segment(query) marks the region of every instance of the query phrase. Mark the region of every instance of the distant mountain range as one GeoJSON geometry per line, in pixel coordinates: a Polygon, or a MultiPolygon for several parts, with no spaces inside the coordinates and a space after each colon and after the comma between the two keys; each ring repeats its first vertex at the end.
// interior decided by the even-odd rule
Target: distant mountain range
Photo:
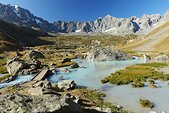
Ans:
{"type": "Polygon", "coordinates": [[[169,11],[167,11],[164,15],[156,14],[148,15],[144,15],[140,18],[138,18],[134,16],[130,18],[116,18],[109,15],[102,17],[99,18],[94,21],[84,22],[72,21],[68,22],[62,21],[58,21],[51,23],[46,20],[43,19],[34,15],[29,11],[16,5],[15,6],[0,4],[0,19],[17,24],[19,24],[35,28],[41,29],[47,32],[62,33],[80,34],[83,33],[101,33],[118,35],[131,34],[146,34],[163,23],[168,22],[169,20],[169,11]]]}

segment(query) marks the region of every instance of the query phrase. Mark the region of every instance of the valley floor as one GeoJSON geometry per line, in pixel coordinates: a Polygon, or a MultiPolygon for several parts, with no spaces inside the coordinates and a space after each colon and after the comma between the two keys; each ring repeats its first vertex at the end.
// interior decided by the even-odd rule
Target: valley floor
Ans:
{"type": "MultiPolygon", "coordinates": [[[[101,80],[103,79],[112,73],[117,73],[121,73],[123,71],[118,71],[124,69],[129,66],[134,65],[138,63],[145,63],[143,57],[146,52],[141,52],[134,51],[128,47],[127,49],[123,49],[122,46],[127,47],[131,40],[139,40],[137,36],[129,35],[125,37],[111,36],[103,36],[105,37],[97,36],[68,36],[46,37],[40,38],[47,41],[51,41],[54,45],[47,45],[32,47],[25,48],[25,50],[17,52],[7,52],[0,55],[0,74],[4,74],[8,73],[5,66],[8,59],[13,59],[11,58],[17,57],[24,62],[29,64],[31,68],[35,68],[35,63],[37,67],[37,61],[40,62],[38,69],[34,69],[35,73],[39,72],[42,68],[47,68],[51,71],[53,76],[49,76],[48,79],[52,84],[52,87],[48,88],[47,86],[32,86],[24,88],[17,85],[7,87],[0,90],[2,96],[5,96],[6,99],[6,95],[9,95],[14,93],[21,94],[16,96],[16,98],[22,98],[23,100],[28,97],[20,96],[20,95],[28,95],[32,100],[36,99],[38,102],[40,98],[32,97],[31,94],[35,94],[37,89],[40,91],[43,89],[47,90],[47,94],[54,95],[51,93],[57,93],[57,95],[60,95],[59,98],[63,98],[65,99],[64,95],[69,93],[79,99],[82,102],[78,103],[81,107],[85,109],[84,111],[89,108],[94,109],[95,112],[100,112],[104,111],[109,112],[109,111],[121,113],[130,113],[128,110],[134,111],[129,107],[126,104],[127,100],[117,101],[117,98],[123,98],[121,94],[117,95],[120,87],[125,92],[125,87],[131,91],[132,92],[138,94],[139,90],[144,90],[143,92],[152,92],[156,90],[146,87],[142,89],[133,89],[129,86],[124,86],[124,87],[111,85],[110,84],[106,85],[101,84],[101,80]],[[86,53],[90,51],[91,46],[95,46],[95,44],[105,48],[119,49],[124,50],[132,56],[137,56],[138,60],[116,61],[109,62],[103,63],[95,63],[83,61],[73,60],[78,58],[82,58],[82,59],[86,57],[86,53]],[[90,86],[97,86],[95,84],[100,84],[100,87],[96,87],[82,88],[77,87],[67,91],[60,90],[56,84],[60,78],[60,80],[70,79],[70,78],[76,82],[76,84],[84,87],[88,84],[90,86]],[[32,50],[42,53],[44,55],[43,58],[34,58],[37,60],[36,63],[30,59],[30,54],[32,50]],[[28,93],[30,88],[34,93],[28,93]],[[104,99],[108,100],[111,99],[111,102],[106,102],[104,99]],[[102,92],[107,94],[106,98],[105,96],[102,92]],[[90,90],[94,88],[96,90],[90,90]],[[123,110],[122,105],[124,108],[123,110]],[[113,96],[113,98],[110,97],[113,96]],[[121,102],[124,101],[124,103],[121,102]],[[109,109],[105,108],[111,108],[109,109]]],[[[164,58],[160,56],[168,55],[164,53],[149,52],[152,60],[157,57],[164,58]]],[[[149,99],[152,99],[144,95],[138,96],[137,94],[135,100],[132,104],[137,104],[136,107],[140,106],[138,100],[141,99],[141,96],[145,96],[149,99]]],[[[12,76],[10,75],[3,75],[0,79],[1,82],[12,76]]],[[[168,75],[168,66],[160,69],[156,69],[159,71],[167,72],[168,75]]],[[[39,96],[44,100],[46,99],[46,92],[42,92],[39,96]]],[[[10,101],[18,103],[18,106],[14,106],[14,110],[19,109],[19,104],[17,100],[10,100],[10,101]]],[[[154,109],[141,108],[148,112],[154,110],[156,110],[156,105],[154,109]]],[[[153,69],[153,74],[160,73],[153,69]]],[[[22,110],[25,109],[29,111],[30,108],[22,108],[22,110]]],[[[37,53],[33,58],[38,57],[37,53]]],[[[138,73],[134,72],[135,74],[131,73],[135,76],[138,73]]],[[[32,102],[32,105],[37,103],[36,102],[32,102]]],[[[160,77],[165,76],[162,73],[160,77]]],[[[155,100],[159,106],[158,100],[155,100]]],[[[139,79],[138,75],[135,79],[139,79]]],[[[1,106],[8,107],[3,104],[1,106]]],[[[24,70],[25,73],[29,70],[24,70]]],[[[145,76],[144,80],[148,79],[145,76]]],[[[152,71],[151,69],[154,65],[149,69],[152,71]]],[[[141,68],[147,68],[146,66],[141,68]]],[[[67,107],[66,110],[70,110],[67,107]]],[[[167,66],[168,64],[163,63],[167,66]]],[[[159,81],[154,81],[157,83],[159,81]]],[[[9,99],[1,101],[6,101],[9,99]]],[[[70,102],[75,101],[76,99],[70,102]]],[[[157,86],[161,84],[159,83],[157,86]]],[[[58,100],[59,102],[62,100],[58,100]]],[[[26,105],[28,104],[26,101],[26,105]]],[[[47,108],[43,108],[46,110],[47,108]]],[[[162,111],[160,108],[160,112],[162,111]]],[[[146,93],[144,94],[150,94],[146,93]]]]}

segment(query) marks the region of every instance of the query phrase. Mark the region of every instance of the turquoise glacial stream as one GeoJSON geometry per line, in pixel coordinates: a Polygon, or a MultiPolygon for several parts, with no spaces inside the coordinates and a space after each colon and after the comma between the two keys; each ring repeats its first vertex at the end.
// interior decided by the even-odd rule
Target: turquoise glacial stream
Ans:
{"type": "MultiPolygon", "coordinates": [[[[92,89],[96,89],[106,94],[105,100],[114,104],[123,106],[126,109],[131,110],[137,113],[148,113],[151,111],[156,111],[157,113],[161,113],[163,110],[165,113],[169,113],[169,88],[168,83],[160,81],[156,81],[156,85],[161,86],[161,88],[156,88],[154,89],[149,87],[141,88],[133,88],[129,85],[116,86],[111,84],[103,84],[99,81],[105,77],[111,74],[112,73],[122,69],[124,69],[128,66],[141,63],[144,63],[144,60],[137,59],[137,60],[116,61],[98,62],[88,62],[85,60],[79,59],[73,60],[79,64],[79,65],[83,67],[84,68],[73,69],[69,69],[72,71],[69,73],[64,73],[58,72],[47,79],[53,83],[56,83],[61,80],[65,79],[69,79],[74,80],[77,84],[79,86],[83,86],[92,89]],[[139,98],[147,99],[151,100],[154,104],[155,102],[155,107],[152,109],[142,108],[139,103],[139,98]]],[[[20,76],[15,80],[11,82],[7,83],[0,84],[0,88],[8,86],[27,81],[32,80],[30,79],[34,76],[32,75],[29,75],[25,76],[20,76]]]]}
{"type": "Polygon", "coordinates": [[[138,64],[139,63],[143,63],[143,61],[141,60],[134,60],[118,61],[114,61],[96,62],[89,62],[85,60],[79,59],[73,60],[76,62],[82,67],[86,67],[85,68],[71,69],[71,73],[57,73],[49,78],[47,79],[54,83],[60,81],[60,77],[62,79],[69,79],[73,80],[80,86],[88,87],[94,89],[99,89],[103,87],[104,85],[99,81],[105,77],[111,74],[112,73],[125,68],[130,65],[138,64]]]}
{"type": "MultiPolygon", "coordinates": [[[[17,84],[26,82],[31,80],[34,76],[35,75],[26,75],[22,76],[18,76],[15,80],[8,83],[1,83],[0,85],[0,89],[5,87],[10,86],[17,84]]],[[[0,76],[5,76],[1,74],[0,76]]]]}

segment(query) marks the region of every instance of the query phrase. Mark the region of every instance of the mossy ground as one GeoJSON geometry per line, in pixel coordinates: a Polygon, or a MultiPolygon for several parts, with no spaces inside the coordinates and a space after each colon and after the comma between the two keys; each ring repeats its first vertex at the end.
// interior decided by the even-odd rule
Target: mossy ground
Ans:
{"type": "Polygon", "coordinates": [[[80,98],[84,101],[82,101],[82,105],[84,105],[84,107],[93,107],[91,106],[95,107],[93,106],[104,108],[111,108],[111,111],[114,113],[132,113],[132,111],[122,110],[124,109],[119,109],[114,105],[111,104],[111,103],[104,101],[104,97],[107,96],[103,93],[98,91],[94,91],[89,89],[82,88],[80,89],[76,89],[71,91],[71,94],[75,96],[79,96],[80,94],[80,98]]]}
{"type": "Polygon", "coordinates": [[[12,76],[13,75],[8,74],[2,77],[0,77],[0,82],[12,76]]]}
{"type": "Polygon", "coordinates": [[[132,86],[135,87],[144,87],[144,82],[146,82],[146,81],[151,79],[152,80],[169,80],[169,75],[165,74],[161,72],[156,71],[155,68],[158,68],[163,67],[168,65],[164,63],[146,63],[144,64],[139,64],[127,67],[126,69],[122,70],[116,72],[111,74],[111,75],[107,77],[100,81],[103,83],[107,83],[108,82],[112,84],[121,85],[128,84],[132,83],[132,86]]]}
{"type": "Polygon", "coordinates": [[[144,99],[140,99],[139,101],[141,106],[143,107],[152,108],[154,107],[154,105],[150,100],[144,99]]]}
{"type": "Polygon", "coordinates": [[[6,62],[6,59],[3,58],[1,54],[0,56],[1,57],[0,60],[0,74],[4,74],[8,72],[7,71],[5,66],[6,62]]]}

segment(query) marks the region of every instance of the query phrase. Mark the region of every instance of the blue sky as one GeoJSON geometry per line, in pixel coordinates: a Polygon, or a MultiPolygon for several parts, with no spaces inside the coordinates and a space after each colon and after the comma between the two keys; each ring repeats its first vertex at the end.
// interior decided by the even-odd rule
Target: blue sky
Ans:
{"type": "Polygon", "coordinates": [[[130,17],[135,15],[140,17],[144,14],[152,14],[156,13],[160,14],[164,14],[167,9],[169,9],[169,0],[0,0],[0,3],[7,4],[15,5],[16,4],[24,8],[29,10],[35,15],[43,18],[51,22],[59,20],[70,21],[76,21],[74,20],[81,21],[87,21],[94,20],[99,17],[102,17],[108,14],[109,14],[115,17],[130,17]]]}

